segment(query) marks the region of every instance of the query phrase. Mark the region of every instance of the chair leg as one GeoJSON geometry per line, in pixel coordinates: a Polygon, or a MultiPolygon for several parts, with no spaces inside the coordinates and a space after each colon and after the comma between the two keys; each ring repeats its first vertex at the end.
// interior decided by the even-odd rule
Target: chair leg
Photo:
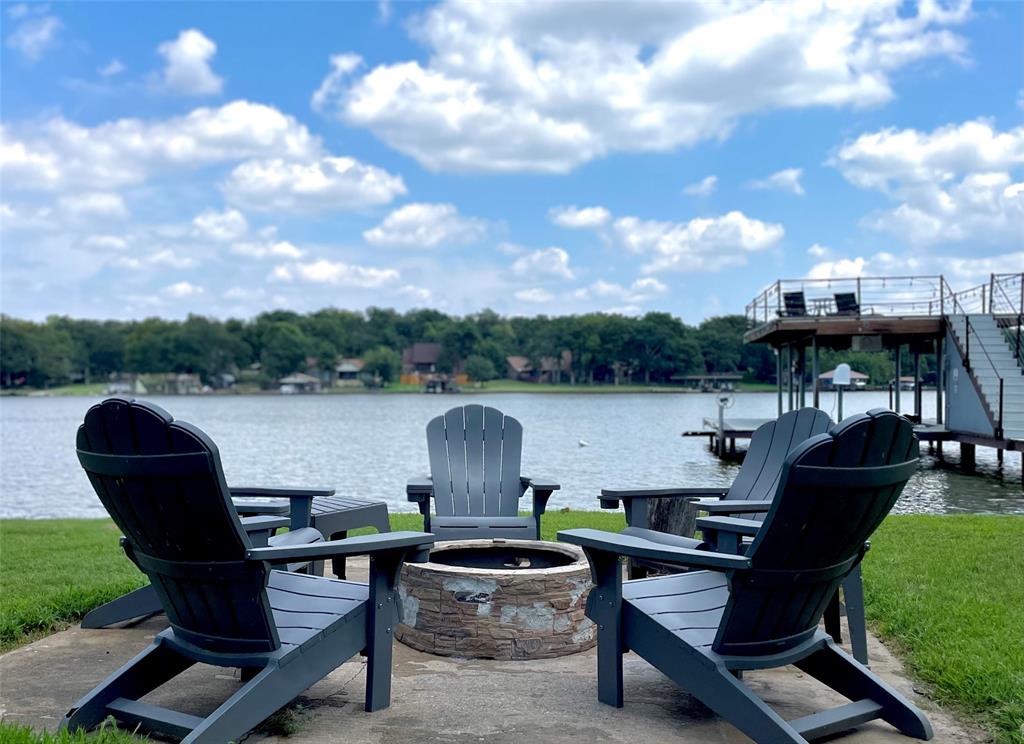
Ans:
{"type": "Polygon", "coordinates": [[[906,735],[925,740],[931,739],[933,734],[930,724],[923,714],[909,701],[896,690],[833,644],[828,644],[821,650],[796,663],[795,666],[851,700],[869,699],[882,706],[881,718],[889,723],[906,735]]]}
{"type": "Polygon", "coordinates": [[[308,675],[301,675],[303,664],[295,663],[282,667],[271,665],[261,668],[239,689],[182,740],[181,744],[211,744],[240,740],[242,736],[289,702],[312,684],[308,675]]]}
{"type": "MultiPolygon", "coordinates": [[[[333,574],[339,579],[346,579],[346,560],[344,556],[332,558],[331,562],[333,574]]],[[[330,535],[330,540],[338,540],[347,538],[347,531],[340,531],[330,535]]],[[[323,562],[319,562],[320,571],[318,575],[324,576],[324,567],[323,562]]]]}
{"type": "Polygon", "coordinates": [[[123,595],[92,610],[85,615],[81,623],[81,628],[96,629],[137,618],[141,618],[164,611],[153,584],[147,585],[123,595]]]}
{"type": "Polygon", "coordinates": [[[859,565],[847,577],[843,583],[843,594],[845,602],[848,629],[853,657],[861,663],[868,667],[868,659],[867,638],[863,586],[861,570],[859,565]]]}
{"type": "Polygon", "coordinates": [[[61,727],[71,730],[92,728],[100,724],[108,715],[107,705],[119,698],[137,700],[192,666],[195,662],[175,652],[157,640],[97,686],[70,709],[61,723],[61,727]]]}
{"type": "Polygon", "coordinates": [[[625,649],[622,628],[622,588],[621,567],[617,556],[601,551],[590,551],[585,549],[596,584],[588,596],[586,614],[597,626],[597,649],[598,697],[600,702],[618,708],[623,706],[624,693],[623,680],[623,656],[625,649]]]}

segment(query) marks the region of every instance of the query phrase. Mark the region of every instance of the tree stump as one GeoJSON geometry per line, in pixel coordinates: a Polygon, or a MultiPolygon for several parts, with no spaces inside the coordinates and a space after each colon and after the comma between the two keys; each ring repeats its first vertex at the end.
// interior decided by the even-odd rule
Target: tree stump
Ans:
{"type": "MultiPolygon", "coordinates": [[[[647,529],[687,537],[693,537],[696,527],[697,508],[691,503],[699,498],[698,496],[655,499],[649,499],[647,529]]],[[[685,568],[649,561],[630,559],[629,578],[639,578],[652,574],[679,573],[685,568]]]]}

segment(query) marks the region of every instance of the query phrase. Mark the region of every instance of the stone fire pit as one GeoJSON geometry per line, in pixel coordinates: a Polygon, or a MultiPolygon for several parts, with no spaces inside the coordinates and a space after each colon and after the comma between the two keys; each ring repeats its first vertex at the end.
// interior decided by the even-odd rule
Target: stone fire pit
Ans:
{"type": "Polygon", "coordinates": [[[399,590],[402,601],[402,622],[397,626],[396,638],[412,648],[438,655],[496,659],[529,659],[562,656],[592,648],[597,640],[594,624],[583,615],[587,596],[592,584],[588,564],[581,550],[571,545],[539,541],[486,539],[437,543],[427,563],[412,563],[404,565],[399,590]]]}

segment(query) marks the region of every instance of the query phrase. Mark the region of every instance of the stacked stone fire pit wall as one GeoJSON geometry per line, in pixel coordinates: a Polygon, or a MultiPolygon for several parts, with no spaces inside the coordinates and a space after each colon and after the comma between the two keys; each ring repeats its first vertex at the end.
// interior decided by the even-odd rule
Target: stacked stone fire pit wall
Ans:
{"type": "Polygon", "coordinates": [[[438,544],[437,548],[478,548],[494,544],[540,546],[571,556],[572,562],[568,565],[548,568],[502,569],[469,568],[432,562],[404,565],[399,589],[402,605],[402,621],[395,630],[397,639],[415,649],[445,656],[497,659],[528,659],[557,657],[584,651],[596,645],[596,629],[584,614],[587,596],[592,585],[588,565],[582,551],[566,544],[508,540],[502,541],[475,540],[438,544]]]}

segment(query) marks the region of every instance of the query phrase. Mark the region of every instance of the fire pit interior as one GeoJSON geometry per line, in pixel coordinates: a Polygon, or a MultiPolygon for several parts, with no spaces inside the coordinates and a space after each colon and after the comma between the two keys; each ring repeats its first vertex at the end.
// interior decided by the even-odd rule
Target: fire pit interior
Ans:
{"type": "Polygon", "coordinates": [[[399,589],[402,600],[402,623],[397,627],[396,638],[413,648],[440,655],[479,658],[510,659],[547,658],[575,653],[592,647],[597,639],[593,625],[584,615],[586,598],[591,586],[589,567],[582,551],[571,545],[537,541],[511,540],[472,540],[437,543],[427,563],[405,565],[399,589]]]}

